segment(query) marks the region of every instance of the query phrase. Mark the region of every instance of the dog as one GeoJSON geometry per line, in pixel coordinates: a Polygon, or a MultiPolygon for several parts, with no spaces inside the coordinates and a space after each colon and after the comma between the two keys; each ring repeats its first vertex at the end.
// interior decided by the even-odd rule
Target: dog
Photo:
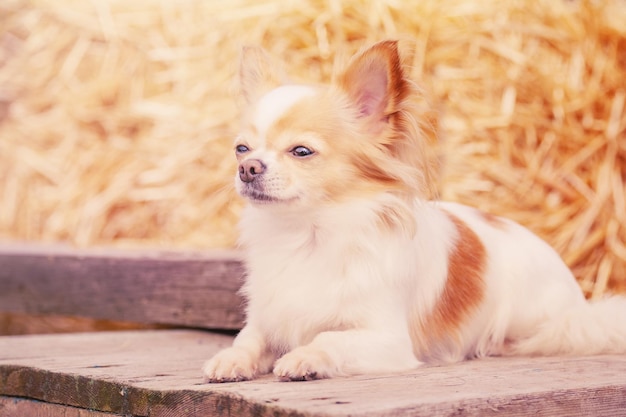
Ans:
{"type": "Polygon", "coordinates": [[[240,242],[245,253],[247,276],[241,291],[246,299],[246,323],[230,347],[220,351],[202,366],[206,382],[246,381],[271,372],[281,381],[296,381],[362,374],[401,372],[417,368],[422,364],[441,364],[488,356],[527,355],[581,355],[626,352],[626,297],[614,296],[588,303],[569,268],[549,245],[518,223],[455,203],[429,200],[428,191],[433,182],[425,152],[426,142],[415,102],[421,92],[409,78],[396,41],[381,41],[355,55],[329,85],[290,84],[260,48],[244,48],[241,61],[242,128],[234,147],[239,166],[235,179],[237,192],[248,201],[240,222],[240,242]]]}

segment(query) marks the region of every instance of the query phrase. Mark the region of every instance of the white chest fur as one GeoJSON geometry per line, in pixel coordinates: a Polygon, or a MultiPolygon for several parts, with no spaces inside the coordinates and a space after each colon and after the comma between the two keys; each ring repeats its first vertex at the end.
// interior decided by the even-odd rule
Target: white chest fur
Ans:
{"type": "Polygon", "coordinates": [[[302,213],[296,216],[250,207],[242,217],[242,242],[247,248],[248,277],[243,291],[248,298],[248,318],[255,321],[254,325],[263,330],[265,338],[278,350],[286,351],[309,342],[322,331],[364,327],[406,327],[405,319],[416,298],[423,300],[424,309],[430,308],[432,294],[440,291],[445,282],[446,262],[440,262],[440,271],[427,271],[441,278],[419,283],[417,273],[422,258],[445,257],[445,239],[438,245],[408,238],[399,233],[381,233],[374,220],[375,212],[372,206],[361,204],[345,206],[343,210],[333,209],[332,216],[321,213],[302,213]]]}

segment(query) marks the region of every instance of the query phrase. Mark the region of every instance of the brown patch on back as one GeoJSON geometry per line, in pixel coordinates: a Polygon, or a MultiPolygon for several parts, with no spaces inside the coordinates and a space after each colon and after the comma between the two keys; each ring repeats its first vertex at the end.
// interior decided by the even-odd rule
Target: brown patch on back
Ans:
{"type": "Polygon", "coordinates": [[[414,351],[417,357],[421,359],[436,359],[459,343],[459,329],[471,316],[477,309],[484,297],[484,289],[485,285],[483,275],[487,262],[486,249],[474,231],[458,218],[448,213],[458,232],[458,237],[455,245],[449,254],[449,260],[447,280],[439,299],[430,313],[425,317],[411,317],[411,335],[414,351]]]}

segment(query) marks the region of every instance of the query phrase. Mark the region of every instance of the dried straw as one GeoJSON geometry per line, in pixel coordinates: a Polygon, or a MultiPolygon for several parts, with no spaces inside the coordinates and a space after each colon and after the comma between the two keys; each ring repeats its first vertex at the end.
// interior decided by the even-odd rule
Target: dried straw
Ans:
{"type": "Polygon", "coordinates": [[[413,76],[426,87],[439,114],[444,159],[441,196],[516,219],[541,235],[563,255],[589,296],[598,297],[609,290],[626,292],[626,24],[626,4],[622,1],[559,1],[433,0],[361,2],[357,0],[239,1],[218,2],[185,0],[155,1],[3,0],[0,9],[0,239],[63,241],[83,246],[98,245],[201,248],[233,246],[235,239],[235,225],[242,202],[236,197],[231,184],[235,167],[231,148],[237,120],[233,82],[240,45],[259,44],[284,60],[296,80],[323,81],[329,79],[335,58],[349,54],[365,44],[385,38],[402,38],[412,49],[413,76]]]}

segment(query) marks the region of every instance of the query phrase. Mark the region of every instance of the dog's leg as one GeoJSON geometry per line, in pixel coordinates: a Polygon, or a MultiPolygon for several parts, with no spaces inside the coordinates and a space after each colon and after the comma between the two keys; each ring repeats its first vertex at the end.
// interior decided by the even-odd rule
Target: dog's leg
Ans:
{"type": "Polygon", "coordinates": [[[272,365],[276,358],[276,355],[270,351],[260,334],[254,327],[247,325],[241,331],[235,339],[232,347],[227,348],[219,352],[204,364],[203,369],[206,382],[231,382],[249,380],[254,378],[258,375],[270,372],[272,365]]]}
{"type": "Polygon", "coordinates": [[[399,335],[379,330],[356,330],[320,332],[310,344],[296,348],[277,361],[274,367],[274,374],[282,381],[309,380],[337,376],[370,373],[396,372],[415,368],[421,364],[413,354],[411,342],[408,335],[399,335]]]}

